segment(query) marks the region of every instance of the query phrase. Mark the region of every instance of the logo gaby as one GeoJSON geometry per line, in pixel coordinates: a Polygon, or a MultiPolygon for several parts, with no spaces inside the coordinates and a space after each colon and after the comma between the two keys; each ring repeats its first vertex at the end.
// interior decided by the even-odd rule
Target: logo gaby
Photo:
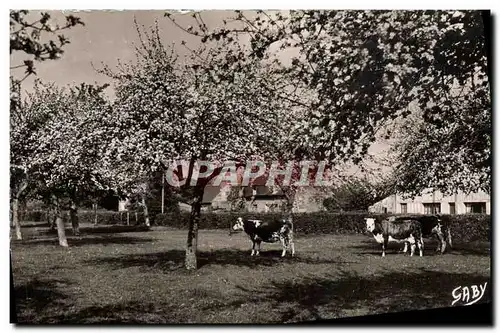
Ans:
{"type": "Polygon", "coordinates": [[[479,301],[484,295],[487,286],[487,282],[485,282],[484,285],[478,285],[480,286],[474,285],[470,286],[460,286],[456,288],[452,291],[452,295],[455,300],[450,304],[453,305],[460,301],[464,302],[464,305],[471,305],[479,301]]]}

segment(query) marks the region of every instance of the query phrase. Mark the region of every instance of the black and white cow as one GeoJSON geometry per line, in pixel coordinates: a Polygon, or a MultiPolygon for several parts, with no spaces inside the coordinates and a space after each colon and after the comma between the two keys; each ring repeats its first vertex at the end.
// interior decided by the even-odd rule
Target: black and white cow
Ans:
{"type": "Polygon", "coordinates": [[[365,218],[367,231],[371,233],[377,242],[382,245],[382,257],[385,257],[385,251],[389,242],[389,241],[396,242],[407,242],[411,244],[411,251],[410,256],[413,256],[416,247],[418,247],[420,256],[423,256],[423,248],[424,246],[420,222],[413,220],[400,220],[396,222],[385,219],[380,222],[373,218],[365,218]]]}
{"type": "MultiPolygon", "coordinates": [[[[438,245],[435,252],[440,252],[441,254],[445,253],[447,242],[450,248],[452,248],[452,243],[450,226],[447,222],[442,220],[440,215],[403,215],[401,216],[392,216],[388,219],[396,222],[410,219],[420,222],[422,229],[422,234],[424,238],[430,238],[436,236],[438,240],[438,245]]],[[[406,253],[408,249],[408,245],[406,242],[403,252],[406,253]]]]}
{"type": "Polygon", "coordinates": [[[293,224],[291,219],[282,219],[269,221],[265,221],[257,219],[245,219],[238,217],[237,221],[233,228],[235,231],[240,230],[245,232],[249,236],[252,243],[252,248],[251,255],[259,255],[260,251],[261,242],[273,243],[281,241],[283,247],[282,258],[286,255],[287,250],[291,249],[291,255],[294,256],[295,252],[293,237],[294,237],[293,224]],[[254,248],[257,244],[257,249],[254,248]]]}

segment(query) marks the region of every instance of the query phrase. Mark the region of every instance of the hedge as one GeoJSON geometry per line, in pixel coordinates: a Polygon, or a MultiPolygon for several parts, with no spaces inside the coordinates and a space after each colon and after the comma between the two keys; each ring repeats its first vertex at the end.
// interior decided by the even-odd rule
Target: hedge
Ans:
{"type": "MultiPolygon", "coordinates": [[[[295,231],[299,234],[360,234],[365,233],[365,217],[385,218],[390,214],[374,214],[366,212],[346,212],[342,213],[324,212],[316,212],[312,213],[293,213],[295,231]]],[[[479,240],[487,241],[491,240],[491,233],[490,228],[491,216],[483,214],[468,214],[466,215],[442,215],[443,220],[447,221],[451,227],[452,233],[452,240],[464,242],[479,240]]],[[[277,213],[220,213],[202,212],[200,229],[224,229],[229,230],[239,216],[246,218],[254,218],[269,219],[280,218],[284,215],[277,213]]],[[[187,211],[178,213],[158,214],[150,218],[152,226],[166,226],[181,229],[187,229],[190,215],[187,211]]],[[[98,211],[98,224],[127,224],[126,212],[106,212],[98,211]]],[[[29,212],[21,220],[38,221],[46,221],[45,212],[29,212]]],[[[79,212],[78,216],[81,223],[94,223],[94,212],[79,212]]],[[[144,224],[144,213],[138,213],[138,222],[136,222],[134,213],[130,213],[130,225],[144,224]]],[[[65,221],[69,221],[69,215],[64,213],[65,221]]]]}
{"type": "MultiPolygon", "coordinates": [[[[365,233],[366,227],[366,223],[364,219],[369,216],[383,219],[393,214],[374,214],[366,212],[348,212],[342,213],[320,212],[315,213],[297,213],[293,215],[295,231],[299,234],[361,234],[365,233]]],[[[450,225],[453,241],[469,242],[478,240],[487,241],[491,241],[491,234],[490,230],[491,216],[483,214],[468,214],[466,215],[442,215],[442,219],[450,225]]],[[[229,229],[235,222],[237,217],[270,219],[283,217],[277,213],[265,213],[257,214],[245,213],[241,214],[221,213],[202,213],[202,217],[200,229],[229,229]]],[[[190,213],[182,213],[180,214],[160,214],[156,215],[153,221],[153,225],[160,225],[183,229],[187,229],[190,213]]]]}
{"type": "MultiPolygon", "coordinates": [[[[127,212],[101,211],[97,211],[97,224],[113,225],[118,224],[127,224],[127,212]]],[[[47,218],[45,211],[31,211],[29,212],[21,212],[20,217],[21,221],[46,222],[47,218]]],[[[93,224],[95,220],[95,213],[91,211],[78,211],[78,218],[80,223],[84,223],[93,224]]],[[[137,212],[137,220],[134,212],[131,212],[129,216],[129,221],[130,225],[143,224],[145,220],[142,212],[137,212]]],[[[68,211],[63,211],[63,222],[70,222],[68,211]]]]}

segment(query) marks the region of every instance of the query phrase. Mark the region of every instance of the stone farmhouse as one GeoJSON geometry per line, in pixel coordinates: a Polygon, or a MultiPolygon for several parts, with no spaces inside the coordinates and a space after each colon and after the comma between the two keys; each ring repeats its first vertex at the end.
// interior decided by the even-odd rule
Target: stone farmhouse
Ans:
{"type": "Polygon", "coordinates": [[[405,199],[403,195],[394,194],[380,201],[369,207],[369,211],[375,213],[410,214],[463,214],[474,213],[491,214],[491,201],[490,197],[487,193],[481,192],[467,194],[460,192],[450,196],[444,196],[441,192],[430,189],[426,189],[422,194],[412,199],[405,199]]]}

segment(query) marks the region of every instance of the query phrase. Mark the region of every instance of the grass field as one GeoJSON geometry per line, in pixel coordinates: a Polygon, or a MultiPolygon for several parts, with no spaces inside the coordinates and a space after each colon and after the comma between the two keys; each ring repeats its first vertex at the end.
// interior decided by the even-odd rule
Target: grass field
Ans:
{"type": "Polygon", "coordinates": [[[26,240],[11,242],[11,250],[18,320],[21,323],[282,323],[451,306],[452,290],[457,287],[489,282],[486,294],[480,302],[490,301],[490,260],[488,243],[456,244],[452,252],[442,255],[434,255],[435,241],[427,241],[424,257],[410,257],[397,252],[398,246],[392,246],[385,258],[381,258],[379,245],[367,235],[338,235],[296,236],[296,258],[280,258],[280,246],[276,244],[264,244],[260,257],[250,257],[250,243],[243,233],[229,236],[226,230],[201,230],[199,237],[199,269],[195,272],[188,272],[182,269],[186,231],[155,227],[151,231],[119,232],[104,228],[83,227],[81,237],[67,236],[71,248],[65,249],[58,246],[56,235],[43,233],[47,229],[29,225],[23,229],[26,240]]]}

